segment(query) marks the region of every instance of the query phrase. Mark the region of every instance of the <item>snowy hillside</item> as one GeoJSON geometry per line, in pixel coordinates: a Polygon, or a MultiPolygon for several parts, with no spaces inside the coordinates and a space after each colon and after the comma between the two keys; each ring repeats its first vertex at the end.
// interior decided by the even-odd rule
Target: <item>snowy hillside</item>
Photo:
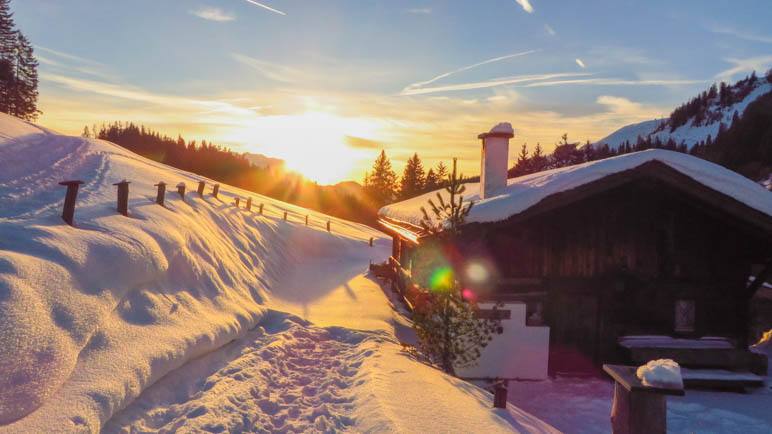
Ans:
{"type": "Polygon", "coordinates": [[[147,430],[321,432],[340,430],[383,432],[468,431],[471,427],[482,432],[553,432],[553,428],[512,406],[508,410],[491,411],[491,394],[419,363],[402,352],[399,340],[410,334],[403,318],[392,310],[386,294],[365,274],[369,261],[381,261],[390,255],[389,239],[377,231],[223,185],[219,199],[212,198],[210,181],[203,199],[194,192],[198,176],[155,163],[107,142],[59,135],[0,114],[0,349],[0,433],[147,430]],[[83,179],[73,227],[64,224],[59,216],[65,191],[57,182],[70,179],[83,179]],[[157,182],[186,183],[189,192],[184,202],[170,187],[165,208],[154,203],[157,182]],[[128,218],[115,212],[115,181],[131,180],[128,218]],[[252,196],[256,204],[265,203],[265,216],[232,206],[234,196],[252,196]],[[289,211],[289,221],[283,221],[283,210],[289,211]],[[310,227],[304,225],[304,216],[310,215],[310,227]],[[366,243],[373,236],[375,248],[366,243]],[[330,219],[332,234],[325,228],[330,219]]]}
{"type": "Polygon", "coordinates": [[[731,126],[734,114],[742,115],[750,104],[761,96],[772,92],[772,83],[761,77],[754,83],[746,87],[739,83],[737,85],[728,87],[729,93],[733,93],[738,100],[731,104],[721,104],[718,94],[707,99],[707,106],[699,110],[699,115],[695,115],[688,118],[683,125],[675,125],[672,118],[652,120],[626,126],[595,142],[595,147],[607,145],[612,149],[616,149],[628,142],[631,146],[635,145],[639,137],[656,141],[658,138],[663,145],[672,140],[677,145],[685,144],[688,149],[701,142],[707,141],[708,137],[715,139],[722,123],[727,128],[731,126]]]}

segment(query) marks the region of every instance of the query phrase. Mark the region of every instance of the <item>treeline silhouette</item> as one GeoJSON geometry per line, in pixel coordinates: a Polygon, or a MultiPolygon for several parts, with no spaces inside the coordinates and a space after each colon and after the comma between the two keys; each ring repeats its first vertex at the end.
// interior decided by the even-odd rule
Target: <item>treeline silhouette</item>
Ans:
{"type": "Polygon", "coordinates": [[[220,145],[205,141],[187,141],[180,135],[176,139],[130,122],[115,122],[97,127],[85,127],[82,135],[110,141],[149,159],[280,200],[349,220],[375,225],[376,206],[358,183],[345,182],[329,186],[322,186],[305,178],[301,175],[276,166],[260,167],[252,163],[245,154],[240,154],[220,145]]]}
{"type": "Polygon", "coordinates": [[[40,113],[37,107],[38,93],[38,62],[34,55],[33,46],[21,31],[17,29],[10,8],[10,0],[0,0],[0,111],[27,120],[35,120],[40,113]]]}

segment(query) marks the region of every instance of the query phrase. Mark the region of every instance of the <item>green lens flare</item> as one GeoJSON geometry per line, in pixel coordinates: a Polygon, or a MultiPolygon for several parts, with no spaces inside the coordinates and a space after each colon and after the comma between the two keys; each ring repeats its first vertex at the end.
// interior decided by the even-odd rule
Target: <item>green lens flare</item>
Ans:
{"type": "Polygon", "coordinates": [[[434,291],[447,291],[453,287],[454,279],[454,274],[452,268],[445,266],[446,267],[441,267],[435,270],[431,275],[429,282],[430,289],[434,291]]]}

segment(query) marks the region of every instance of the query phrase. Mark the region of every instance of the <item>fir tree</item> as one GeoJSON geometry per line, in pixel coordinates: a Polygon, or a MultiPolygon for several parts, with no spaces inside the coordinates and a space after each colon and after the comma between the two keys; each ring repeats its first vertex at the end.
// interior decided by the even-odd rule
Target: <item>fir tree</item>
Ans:
{"type": "Polygon", "coordinates": [[[512,177],[516,177],[525,175],[531,173],[530,169],[531,163],[527,146],[528,145],[524,143],[522,146],[517,158],[515,165],[508,171],[508,175],[512,177]]]}
{"type": "Polygon", "coordinates": [[[435,173],[438,181],[437,183],[437,187],[441,187],[445,184],[447,176],[449,175],[447,167],[444,162],[440,161],[437,165],[435,169],[435,173]]]}
{"type": "Polygon", "coordinates": [[[439,178],[435,173],[433,168],[430,168],[426,175],[424,189],[426,191],[433,191],[437,189],[439,185],[439,178]]]}
{"type": "Polygon", "coordinates": [[[37,109],[38,86],[37,61],[34,56],[32,45],[22,33],[16,30],[9,4],[9,0],[0,0],[0,111],[29,120],[34,120],[39,113],[37,109]]]}
{"type": "Polygon", "coordinates": [[[395,197],[395,192],[397,180],[397,174],[393,171],[391,163],[383,149],[374,163],[372,170],[369,177],[368,184],[367,193],[377,205],[383,205],[392,202],[395,197]]]}
{"type": "Polygon", "coordinates": [[[404,169],[400,184],[400,198],[405,199],[413,197],[417,195],[423,191],[425,186],[425,178],[426,178],[421,160],[415,152],[413,156],[409,159],[404,169]]]}
{"type": "MultiPolygon", "coordinates": [[[[447,271],[446,277],[432,286],[429,298],[425,298],[423,303],[418,304],[413,314],[413,325],[419,340],[419,346],[423,354],[433,363],[437,364],[445,372],[454,375],[457,368],[473,365],[492,338],[492,334],[500,327],[500,321],[495,313],[492,318],[480,319],[477,306],[472,300],[466,300],[463,296],[460,284],[451,271],[447,271]]],[[[463,200],[464,186],[462,177],[457,174],[455,158],[452,172],[448,177],[446,191],[449,196],[447,202],[439,192],[437,198],[438,202],[427,201],[435,217],[430,218],[426,208],[422,207],[424,229],[437,235],[437,241],[442,242],[450,236],[457,235],[471,209],[473,204],[464,205],[463,200]]]]}

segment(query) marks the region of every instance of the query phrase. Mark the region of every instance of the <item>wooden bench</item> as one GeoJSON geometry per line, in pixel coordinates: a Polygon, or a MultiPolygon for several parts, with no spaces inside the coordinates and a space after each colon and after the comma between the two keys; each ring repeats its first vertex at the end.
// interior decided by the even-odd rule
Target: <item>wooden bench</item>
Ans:
{"type": "Polygon", "coordinates": [[[636,376],[636,367],[617,365],[603,365],[603,369],[615,382],[611,419],[612,430],[613,434],[665,434],[667,430],[667,404],[666,399],[667,395],[680,396],[686,395],[683,388],[673,388],[646,386],[636,376]]]}

